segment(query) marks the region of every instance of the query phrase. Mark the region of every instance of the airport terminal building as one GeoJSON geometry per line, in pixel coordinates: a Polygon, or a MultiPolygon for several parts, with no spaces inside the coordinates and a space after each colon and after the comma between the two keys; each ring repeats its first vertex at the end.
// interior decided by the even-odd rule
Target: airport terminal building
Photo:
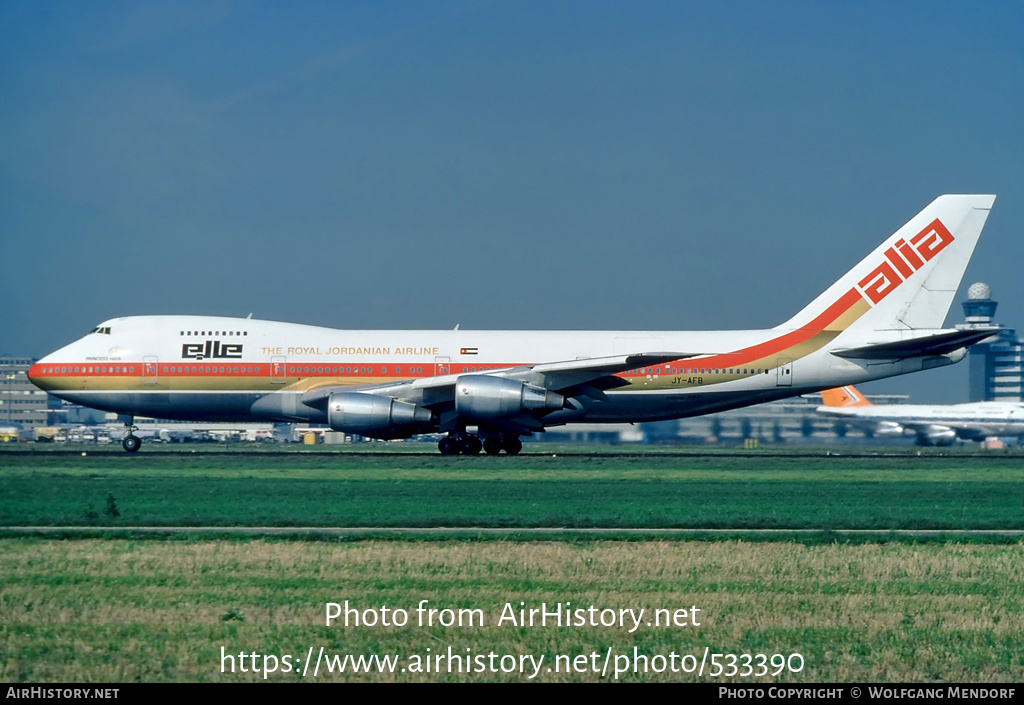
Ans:
{"type": "Polygon", "coordinates": [[[28,379],[27,372],[35,360],[27,357],[14,357],[0,356],[0,421],[0,426],[15,428],[28,429],[47,425],[50,401],[47,393],[39,389],[28,379]]]}

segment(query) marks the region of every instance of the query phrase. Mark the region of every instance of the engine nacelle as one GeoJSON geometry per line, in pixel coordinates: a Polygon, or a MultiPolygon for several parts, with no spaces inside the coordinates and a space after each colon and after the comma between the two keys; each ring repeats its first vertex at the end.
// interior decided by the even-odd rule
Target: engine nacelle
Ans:
{"type": "Polygon", "coordinates": [[[877,437],[902,437],[905,433],[903,426],[895,422],[879,422],[874,431],[873,435],[877,437]]]}
{"type": "Polygon", "coordinates": [[[939,446],[951,445],[956,441],[957,435],[953,429],[939,426],[931,426],[924,430],[922,434],[927,443],[939,446]]]}
{"type": "Polygon", "coordinates": [[[373,394],[340,392],[331,394],[328,400],[328,423],[331,429],[376,438],[397,438],[410,436],[420,428],[431,423],[432,415],[429,410],[411,403],[373,394]]]}
{"type": "Polygon", "coordinates": [[[459,415],[481,421],[493,420],[516,416],[520,414],[539,411],[554,411],[562,409],[565,403],[565,397],[561,394],[513,380],[485,375],[463,375],[456,380],[455,391],[455,408],[459,415]]]}

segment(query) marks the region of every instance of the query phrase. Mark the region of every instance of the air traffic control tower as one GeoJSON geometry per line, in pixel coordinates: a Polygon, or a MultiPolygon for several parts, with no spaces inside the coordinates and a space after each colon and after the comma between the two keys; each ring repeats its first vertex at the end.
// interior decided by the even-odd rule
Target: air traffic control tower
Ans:
{"type": "MultiPolygon", "coordinates": [[[[992,336],[972,346],[969,352],[969,401],[1021,401],[1024,388],[1024,375],[1022,365],[1022,355],[1024,344],[1016,335],[1015,330],[999,326],[1000,330],[992,336]]],[[[969,329],[997,325],[992,322],[998,303],[990,298],[992,292],[987,284],[979,282],[969,286],[967,301],[962,304],[966,318],[965,322],[957,325],[958,329],[969,329]]]]}

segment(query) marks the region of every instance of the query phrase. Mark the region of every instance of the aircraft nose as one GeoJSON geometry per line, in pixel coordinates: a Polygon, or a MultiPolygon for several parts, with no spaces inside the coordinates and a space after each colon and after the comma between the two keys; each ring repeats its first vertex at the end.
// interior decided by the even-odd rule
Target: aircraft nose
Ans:
{"type": "Polygon", "coordinates": [[[54,373],[57,371],[53,363],[55,358],[55,354],[50,354],[32,364],[27,373],[28,379],[37,387],[46,391],[51,391],[55,378],[54,373]]]}
{"type": "Polygon", "coordinates": [[[44,371],[45,366],[41,362],[37,362],[31,366],[27,372],[27,376],[29,380],[38,387],[41,387],[40,383],[45,374],[44,371]]]}

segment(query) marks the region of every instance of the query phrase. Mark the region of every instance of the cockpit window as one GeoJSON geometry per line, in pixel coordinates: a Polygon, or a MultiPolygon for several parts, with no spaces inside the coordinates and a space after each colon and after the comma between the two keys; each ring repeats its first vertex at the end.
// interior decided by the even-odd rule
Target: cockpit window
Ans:
{"type": "Polygon", "coordinates": [[[89,334],[107,334],[107,335],[111,334],[111,327],[97,327],[92,330],[89,334]]]}

